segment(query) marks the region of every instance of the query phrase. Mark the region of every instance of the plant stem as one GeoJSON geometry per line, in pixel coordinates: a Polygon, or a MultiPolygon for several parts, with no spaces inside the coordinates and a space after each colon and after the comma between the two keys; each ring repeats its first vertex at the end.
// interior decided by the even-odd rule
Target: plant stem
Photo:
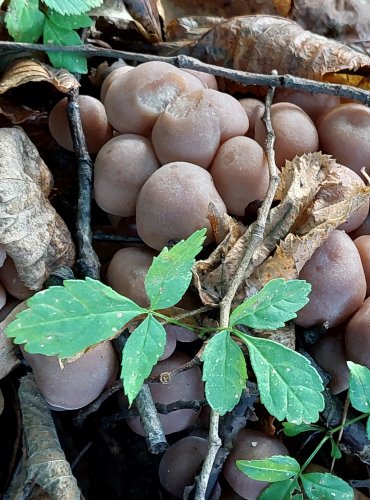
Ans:
{"type": "MultiPolygon", "coordinates": [[[[250,239],[247,249],[239,266],[220,305],[220,329],[228,329],[230,313],[233,299],[237,290],[245,277],[249,265],[253,255],[263,238],[267,219],[275,194],[279,181],[279,176],[275,161],[275,154],[274,149],[275,135],[272,127],[271,118],[271,107],[275,89],[272,85],[267,92],[265,111],[262,119],[265,125],[267,134],[265,144],[265,150],[268,162],[270,178],[269,187],[266,196],[258,213],[256,224],[250,239]]],[[[210,475],[212,471],[213,464],[218,451],[222,444],[221,440],[218,434],[219,414],[211,409],[211,424],[209,434],[209,443],[207,455],[202,467],[201,472],[196,481],[195,500],[204,500],[210,475]]],[[[273,76],[277,75],[277,71],[273,71],[273,76]]]]}
{"type": "MultiPolygon", "coordinates": [[[[347,418],[350,401],[349,394],[347,390],[347,393],[343,411],[342,419],[341,423],[342,427],[339,432],[338,437],[336,442],[337,446],[338,446],[341,440],[344,430],[345,423],[347,418]]],[[[336,459],[336,457],[333,457],[330,469],[331,474],[333,472],[336,459]]]]}

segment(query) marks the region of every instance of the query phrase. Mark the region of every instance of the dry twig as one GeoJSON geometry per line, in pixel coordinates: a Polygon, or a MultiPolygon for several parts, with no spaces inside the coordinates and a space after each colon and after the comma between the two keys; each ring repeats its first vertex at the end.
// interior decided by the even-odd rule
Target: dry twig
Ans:
{"type": "MultiPolygon", "coordinates": [[[[275,163],[275,157],[274,148],[275,136],[271,122],[271,108],[275,87],[270,86],[266,99],[265,112],[263,118],[267,133],[265,144],[265,150],[267,157],[270,175],[270,181],[268,191],[266,197],[259,210],[255,227],[251,235],[247,249],[238,269],[235,274],[225,295],[220,304],[220,328],[227,328],[229,324],[229,318],[232,304],[235,294],[241,283],[252,271],[249,267],[252,257],[263,237],[267,219],[275,194],[279,180],[278,170],[275,163]]],[[[217,453],[222,443],[218,434],[219,418],[219,414],[212,410],[209,434],[209,442],[207,454],[200,474],[197,478],[196,483],[195,500],[205,500],[208,482],[217,453]]],[[[272,76],[278,76],[275,71],[272,76]]]]}

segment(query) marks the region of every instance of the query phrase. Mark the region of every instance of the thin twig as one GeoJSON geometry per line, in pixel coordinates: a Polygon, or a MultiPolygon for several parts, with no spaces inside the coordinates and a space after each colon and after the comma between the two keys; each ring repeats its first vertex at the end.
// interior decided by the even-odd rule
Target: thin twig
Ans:
{"type": "Polygon", "coordinates": [[[203,346],[194,357],[190,361],[183,365],[171,371],[162,372],[152,378],[148,379],[150,383],[156,383],[167,384],[171,382],[172,378],[181,373],[188,370],[198,366],[201,364],[201,356],[205,347],[203,346]]]}
{"type": "Polygon", "coordinates": [[[79,107],[78,102],[78,89],[72,89],[68,95],[67,113],[69,121],[74,148],[78,159],[79,190],[77,220],[77,229],[78,253],[79,257],[77,262],[80,272],[83,277],[89,277],[95,279],[99,279],[100,271],[100,264],[97,256],[92,246],[92,235],[90,222],[91,218],[91,206],[92,184],[93,167],[92,162],[86,147],[85,137],[83,132],[79,107]]]}
{"type": "Polygon", "coordinates": [[[160,61],[168,63],[184,69],[192,69],[205,72],[237,82],[243,85],[255,85],[278,88],[281,87],[298,89],[310,92],[314,94],[323,93],[321,94],[335,95],[357,100],[367,105],[370,105],[370,93],[365,90],[338,84],[334,84],[316,81],[289,75],[278,75],[277,73],[269,75],[247,72],[213,65],[204,63],[192,57],[180,54],[180,55],[166,57],[148,54],[142,54],[133,52],[109,49],[97,47],[91,45],[73,46],[64,46],[35,44],[0,41],[0,51],[4,53],[4,49],[23,50],[27,50],[41,52],[70,52],[92,57],[114,58],[115,59],[122,58],[126,60],[139,62],[160,61]]]}
{"type": "Polygon", "coordinates": [[[144,243],[139,237],[127,236],[119,234],[104,233],[103,231],[95,231],[92,236],[93,240],[97,241],[106,242],[129,243],[134,243],[139,245],[143,245],[144,243]]]}
{"type": "MultiPolygon", "coordinates": [[[[346,421],[348,414],[350,403],[349,393],[347,391],[347,394],[346,399],[344,404],[343,413],[341,421],[342,429],[339,431],[336,443],[338,447],[343,435],[344,429],[344,425],[346,421]]],[[[334,469],[336,458],[334,457],[333,456],[330,471],[332,473],[334,469]]]]}
{"type": "MultiPolygon", "coordinates": [[[[259,210],[257,220],[244,256],[230,284],[226,294],[220,304],[220,328],[227,328],[229,324],[229,319],[232,302],[236,292],[246,275],[247,270],[253,255],[263,238],[265,228],[267,219],[275,194],[279,180],[278,170],[276,166],[274,148],[275,136],[271,122],[271,107],[275,89],[272,85],[267,93],[265,111],[263,118],[267,133],[265,144],[265,150],[268,162],[270,177],[269,187],[266,197],[259,210]]],[[[218,433],[219,414],[212,410],[211,413],[211,423],[209,435],[209,444],[206,458],[203,464],[202,470],[196,481],[196,485],[195,500],[204,500],[206,495],[207,487],[215,458],[222,443],[218,433]]],[[[277,71],[273,71],[273,76],[277,75],[277,71]]]]}
{"type": "Polygon", "coordinates": [[[117,392],[122,389],[122,380],[117,380],[106,390],[100,394],[100,396],[87,406],[81,409],[73,420],[74,424],[81,427],[84,422],[89,415],[99,410],[101,406],[109,397],[117,392]]]}

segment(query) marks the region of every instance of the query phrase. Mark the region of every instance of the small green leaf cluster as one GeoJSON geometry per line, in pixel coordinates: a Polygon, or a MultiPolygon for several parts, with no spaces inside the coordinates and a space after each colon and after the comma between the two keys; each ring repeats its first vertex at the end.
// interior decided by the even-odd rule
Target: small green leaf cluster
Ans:
{"type": "MultiPolygon", "coordinates": [[[[176,320],[165,315],[163,311],[177,304],[188,288],[192,277],[191,271],[205,238],[206,230],[198,230],[187,239],[176,244],[170,250],[166,248],[154,259],[145,279],[145,289],[150,302],[149,308],[143,308],[99,282],[90,279],[82,280],[66,280],[63,287],[53,287],[38,293],[28,301],[29,309],[20,313],[6,329],[6,334],[19,344],[24,342],[26,351],[67,358],[73,356],[91,346],[116,336],[127,323],[136,318],[142,320],[129,337],[123,349],[121,378],[125,392],[131,405],[165,348],[166,334],[162,322],[179,324],[176,320]]],[[[206,397],[213,410],[223,415],[237,404],[246,385],[247,373],[246,360],[241,345],[248,350],[250,361],[258,382],[261,400],[271,415],[281,420],[286,419],[297,424],[315,422],[324,405],[322,394],[323,387],[319,375],[305,357],[275,342],[243,333],[238,327],[242,325],[258,329],[275,329],[296,316],[296,312],[307,303],[310,286],[306,281],[277,279],[268,283],[259,293],[245,301],[232,312],[229,325],[209,338],[202,356],[206,397]]]]}
{"type": "Polygon", "coordinates": [[[331,456],[336,459],[341,458],[341,452],[333,437],[335,433],[352,424],[362,419],[367,419],[366,428],[368,439],[370,439],[370,370],[366,367],[348,361],[350,372],[349,400],[352,406],[362,414],[329,431],[317,425],[301,424],[297,425],[289,422],[283,422],[284,434],[291,437],[309,431],[326,433],[321,441],[302,466],[293,458],[286,456],[274,456],[261,460],[240,460],[236,462],[238,469],[253,479],[263,481],[267,481],[271,483],[260,495],[259,500],[289,500],[293,498],[305,498],[315,500],[338,498],[346,500],[354,499],[354,492],[350,485],[338,477],[330,473],[313,472],[308,474],[304,472],[306,468],[325,443],[329,441],[331,445],[331,456]]]}
{"type": "MultiPolygon", "coordinates": [[[[83,42],[75,30],[90,27],[92,23],[87,13],[91,9],[100,5],[103,0],[44,0],[40,4],[39,0],[10,0],[5,17],[5,22],[8,32],[16,42],[24,42],[35,43],[42,37],[44,44],[65,46],[74,45],[82,45],[83,42]]],[[[87,62],[86,57],[77,54],[65,52],[49,52],[48,57],[55,68],[64,68],[77,73],[87,73],[87,62]]]]}

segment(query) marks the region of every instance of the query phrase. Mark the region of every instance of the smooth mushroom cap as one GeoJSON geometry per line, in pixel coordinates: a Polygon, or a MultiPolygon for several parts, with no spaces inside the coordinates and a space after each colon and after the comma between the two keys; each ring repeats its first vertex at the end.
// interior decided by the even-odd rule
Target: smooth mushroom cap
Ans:
{"type": "Polygon", "coordinates": [[[122,66],[112,71],[104,80],[101,87],[100,95],[100,99],[103,104],[104,104],[105,97],[110,87],[113,82],[114,81],[129,71],[135,69],[131,66],[125,65],[127,66],[122,66]]]}
{"type": "Polygon", "coordinates": [[[265,109],[265,104],[261,101],[257,99],[253,98],[246,98],[238,100],[242,106],[248,117],[249,121],[249,127],[245,135],[250,138],[254,139],[255,135],[255,124],[257,119],[261,119],[264,113],[265,109]]]}
{"type": "Polygon", "coordinates": [[[189,73],[197,77],[203,82],[206,87],[211,89],[218,90],[218,86],[217,81],[214,75],[207,73],[195,70],[187,69],[183,69],[181,70],[189,73]]]}
{"type": "MultiPolygon", "coordinates": [[[[280,169],[284,166],[286,160],[293,160],[294,157],[302,155],[306,153],[318,151],[319,145],[318,134],[315,125],[309,116],[299,107],[293,104],[284,102],[271,105],[271,118],[272,124],[275,134],[275,146],[274,144],[276,164],[280,169]]],[[[266,137],[266,131],[262,119],[257,119],[255,125],[255,140],[263,147],[266,137]]]]}
{"type": "Polygon", "coordinates": [[[288,102],[296,105],[303,109],[315,124],[319,117],[333,109],[340,104],[340,97],[338,96],[323,94],[311,94],[310,92],[294,89],[287,89],[279,88],[275,90],[274,99],[274,103],[284,102],[288,102]]]}
{"type": "Polygon", "coordinates": [[[161,167],[145,183],[138,197],[136,209],[136,216],[137,230],[139,235],[147,245],[160,251],[171,240],[181,240],[188,237],[197,229],[207,228],[207,234],[206,245],[215,239],[207,215],[210,201],[214,204],[219,213],[226,213],[226,207],[215,187],[210,173],[196,165],[183,162],[174,162],[161,167]]]}
{"type": "Polygon", "coordinates": [[[125,217],[134,216],[136,211],[136,203],[139,192],[146,181],[157,169],[159,165],[150,140],[145,137],[133,134],[123,134],[112,139],[102,147],[97,156],[94,167],[94,193],[97,204],[108,213],[125,217]]]}
{"type": "Polygon", "coordinates": [[[0,281],[8,293],[14,297],[21,300],[25,300],[29,298],[34,295],[35,291],[28,288],[22,283],[20,279],[16,268],[12,259],[8,256],[5,261],[2,267],[0,267],[0,281]]]}
{"type": "Polygon", "coordinates": [[[246,208],[251,202],[264,200],[269,186],[269,170],[266,157],[262,148],[255,140],[244,136],[232,138],[223,143],[220,147],[211,165],[210,172],[213,178],[215,185],[227,208],[228,212],[237,215],[243,216],[246,208]]]}
{"type": "MultiPolygon", "coordinates": [[[[169,404],[179,400],[189,401],[195,399],[202,399],[204,396],[204,386],[199,367],[195,367],[175,375],[168,384],[153,383],[149,385],[155,403],[169,404]]],[[[159,414],[160,419],[164,429],[165,434],[175,433],[185,429],[191,425],[197,420],[199,413],[191,409],[184,409],[182,410],[177,410],[166,415],[159,414]]],[[[158,375],[163,372],[171,371],[184,365],[191,360],[190,356],[176,351],[172,356],[163,361],[158,362],[153,369],[149,378],[158,375]]],[[[145,435],[139,417],[127,418],[127,423],[134,432],[141,435],[145,435]]]]}
{"type": "Polygon", "coordinates": [[[338,394],[348,389],[349,383],[349,370],[347,364],[347,359],[344,342],[344,326],[340,326],[331,330],[330,330],[320,338],[318,342],[313,347],[309,349],[309,352],[322,369],[331,376],[329,387],[334,395],[338,394]]]}
{"type": "Polygon", "coordinates": [[[364,271],[367,285],[367,289],[366,296],[370,296],[370,234],[368,235],[364,235],[359,237],[354,240],[354,244],[355,244],[360,256],[364,271]]]}
{"type": "Polygon", "coordinates": [[[277,455],[289,455],[288,451],[284,444],[275,437],[271,437],[261,432],[249,429],[242,429],[237,435],[235,439],[233,448],[224,465],[223,473],[227,481],[234,490],[243,498],[250,500],[256,500],[260,494],[269,484],[269,482],[253,480],[239,470],[234,463],[238,460],[245,460],[262,459],[277,455]]]}
{"type": "Polygon", "coordinates": [[[125,74],[111,84],[106,94],[104,103],[109,121],[116,130],[122,133],[133,133],[148,136],[156,120],[168,104],[184,92],[190,92],[204,88],[203,82],[198,78],[164,62],[153,61],[141,64],[125,74]]]}
{"type": "MultiPolygon", "coordinates": [[[[78,103],[80,111],[82,126],[86,141],[86,145],[89,153],[97,153],[103,145],[112,138],[113,132],[111,125],[109,124],[104,105],[98,100],[90,96],[84,95],[78,96],[78,103]]],[[[59,145],[70,151],[74,151],[72,137],[70,131],[66,108],[68,102],[68,98],[63,98],[54,106],[49,115],[49,128],[51,134],[59,145]]]]}
{"type": "Polygon", "coordinates": [[[117,292],[132,300],[142,307],[149,307],[149,301],[145,289],[144,281],[149,268],[152,263],[155,254],[149,249],[131,247],[124,248],[115,253],[108,267],[106,277],[107,284],[113,288],[117,292]]]}
{"type": "Polygon", "coordinates": [[[62,410],[70,410],[82,408],[97,398],[106,386],[113,382],[117,373],[118,365],[113,347],[110,342],[106,341],[90,349],[75,361],[71,363],[66,363],[62,370],[58,357],[27,353],[21,346],[23,356],[32,368],[35,380],[44,398],[53,409],[62,410]]]}
{"type": "Polygon", "coordinates": [[[356,363],[366,366],[370,369],[370,297],[368,297],[352,317],[348,323],[345,332],[345,341],[346,351],[348,359],[356,363]]]}
{"type": "Polygon", "coordinates": [[[161,459],[159,467],[159,476],[161,484],[166,491],[177,498],[182,498],[185,487],[193,484],[196,475],[199,470],[206,455],[208,446],[207,440],[197,436],[189,436],[179,440],[173,444],[166,450],[161,459]]]}
{"type": "Polygon", "coordinates": [[[370,110],[367,106],[360,104],[342,104],[324,115],[322,115],[317,123],[317,127],[319,134],[321,147],[324,153],[331,154],[340,163],[350,168],[360,175],[362,166],[370,166],[370,145],[369,141],[370,131],[370,110]]]}
{"type": "Polygon", "coordinates": [[[347,320],[360,306],[365,298],[366,290],[366,281],[359,253],[351,238],[344,231],[334,230],[322,246],[316,250],[311,258],[304,266],[299,274],[299,278],[308,281],[312,286],[312,290],[309,296],[309,303],[299,311],[295,320],[297,324],[306,328],[328,322],[329,327],[337,326],[347,320]]]}

